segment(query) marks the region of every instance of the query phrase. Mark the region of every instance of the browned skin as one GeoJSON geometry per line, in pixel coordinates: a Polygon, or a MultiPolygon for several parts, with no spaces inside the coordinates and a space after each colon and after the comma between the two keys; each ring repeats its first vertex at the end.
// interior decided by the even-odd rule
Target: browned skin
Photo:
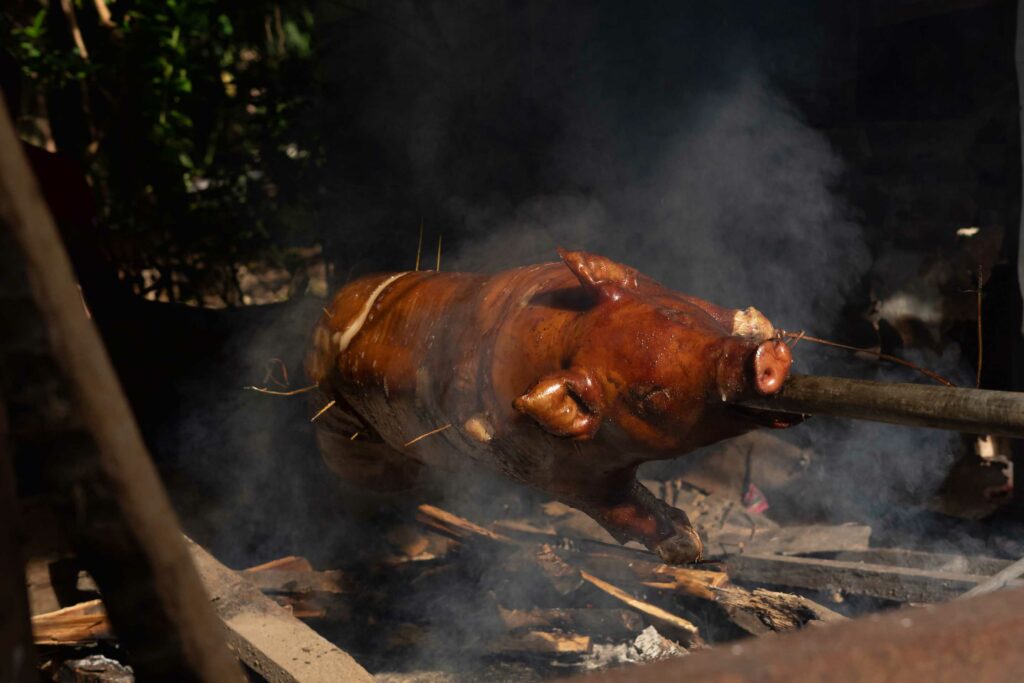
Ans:
{"type": "Polygon", "coordinates": [[[731,333],[735,312],[673,292],[627,267],[590,253],[559,251],[564,262],[530,266],[489,276],[457,273],[413,272],[395,279],[379,293],[366,318],[343,352],[339,346],[375,290],[395,274],[376,275],[348,284],[336,296],[318,326],[308,364],[309,374],[335,406],[318,421],[321,449],[336,472],[361,486],[373,486],[375,477],[394,488],[396,475],[413,475],[420,465],[453,467],[467,457],[548,493],[596,518],[618,541],[639,540],[673,564],[699,560],[703,545],[683,512],[658,500],[635,480],[636,469],[643,461],[668,458],[754,428],[758,424],[729,405],[741,397],[778,391],[792,362],[787,345],[775,338],[763,338],[765,327],[744,337],[731,333]],[[415,437],[450,423],[450,428],[405,447],[415,437]]]}

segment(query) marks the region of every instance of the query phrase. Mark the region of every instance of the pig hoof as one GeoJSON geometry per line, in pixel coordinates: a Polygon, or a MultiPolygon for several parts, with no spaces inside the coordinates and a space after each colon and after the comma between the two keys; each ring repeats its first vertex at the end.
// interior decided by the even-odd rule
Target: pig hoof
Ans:
{"type": "Polygon", "coordinates": [[[698,534],[692,529],[678,533],[658,543],[654,549],[665,564],[679,565],[696,563],[702,559],[703,546],[698,534]]]}

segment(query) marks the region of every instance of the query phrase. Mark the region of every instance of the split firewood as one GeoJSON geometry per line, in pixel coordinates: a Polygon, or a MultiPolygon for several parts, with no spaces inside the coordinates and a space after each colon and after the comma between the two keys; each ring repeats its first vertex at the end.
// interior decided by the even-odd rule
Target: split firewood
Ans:
{"type": "Polygon", "coordinates": [[[279,571],[308,572],[313,571],[313,567],[306,558],[295,556],[285,556],[259,565],[247,568],[243,571],[251,573],[274,570],[279,571]]]}
{"type": "Polygon", "coordinates": [[[268,593],[279,593],[307,595],[317,593],[343,594],[352,592],[352,581],[345,572],[339,570],[317,571],[264,570],[256,572],[245,572],[245,577],[263,592],[268,593]]]}
{"type": "Polygon", "coordinates": [[[501,520],[496,520],[491,526],[500,532],[507,532],[514,536],[520,534],[552,536],[557,536],[557,531],[552,525],[539,526],[529,521],[521,519],[503,519],[501,520]]]}
{"type": "Polygon", "coordinates": [[[583,585],[583,580],[579,572],[563,560],[554,550],[551,546],[545,544],[539,547],[533,555],[534,560],[543,573],[547,576],[555,590],[562,595],[568,595],[574,592],[583,585]]]}
{"type": "Polygon", "coordinates": [[[610,580],[637,581],[646,586],[663,590],[667,590],[710,600],[717,599],[711,588],[723,585],[728,582],[728,576],[724,572],[667,565],[658,562],[653,558],[649,561],[633,559],[626,561],[619,557],[598,553],[574,553],[570,551],[560,551],[575,564],[595,574],[610,580]]]}
{"type": "Polygon", "coordinates": [[[511,538],[475,524],[470,521],[429,504],[423,504],[418,507],[417,519],[429,527],[458,540],[463,540],[471,538],[478,540],[487,540],[502,544],[509,544],[513,542],[511,538]]]}
{"type": "Polygon", "coordinates": [[[283,607],[293,616],[300,619],[322,619],[328,617],[328,608],[315,599],[303,598],[298,598],[282,594],[276,595],[268,595],[274,602],[283,607]]]}
{"type": "Polygon", "coordinates": [[[386,561],[387,564],[399,564],[410,561],[430,561],[444,556],[459,543],[446,535],[422,531],[419,527],[410,525],[402,525],[389,530],[386,535],[387,540],[396,551],[396,555],[386,561]]]}
{"type": "Polygon", "coordinates": [[[36,644],[55,645],[83,645],[114,637],[112,628],[101,600],[95,599],[51,612],[32,617],[31,622],[33,637],[36,644]]]}
{"type": "Polygon", "coordinates": [[[602,608],[552,608],[508,609],[498,606],[498,614],[503,624],[510,632],[529,630],[562,630],[568,632],[584,633],[591,636],[614,640],[636,637],[644,628],[644,622],[636,612],[624,609],[602,608]]]}
{"type": "Polygon", "coordinates": [[[558,531],[519,522],[511,524],[499,521],[492,525],[512,540],[521,543],[530,543],[549,544],[573,552],[608,556],[620,562],[625,561],[661,562],[658,556],[648,550],[627,545],[623,546],[613,540],[610,542],[572,535],[565,535],[558,531]]]}
{"type": "Polygon", "coordinates": [[[752,635],[762,635],[772,632],[784,632],[801,628],[811,621],[833,622],[847,620],[843,616],[802,596],[756,588],[752,591],[733,586],[722,586],[713,589],[717,597],[717,601],[733,623],[752,635]]]}
{"type": "Polygon", "coordinates": [[[617,581],[638,582],[648,587],[671,591],[711,600],[716,599],[716,594],[709,589],[727,584],[729,578],[725,573],[711,568],[717,565],[707,564],[708,569],[698,569],[661,564],[653,555],[642,551],[630,551],[630,556],[600,552],[584,552],[574,549],[556,548],[554,552],[572,565],[609,580],[617,581]]]}
{"type": "Polygon", "coordinates": [[[286,556],[243,570],[243,575],[270,598],[286,609],[294,616],[301,619],[329,619],[335,621],[347,621],[350,617],[350,604],[340,601],[335,596],[353,593],[351,577],[341,570],[316,571],[305,557],[286,556]]]}
{"type": "Polygon", "coordinates": [[[1006,587],[1011,581],[1015,581],[1024,574],[1024,559],[1020,559],[978,585],[972,588],[961,596],[960,599],[977,597],[1006,587]]]}
{"type": "MultiPolygon", "coordinates": [[[[587,582],[614,598],[643,614],[681,639],[683,643],[699,642],[698,629],[694,624],[664,609],[641,600],[612,584],[584,571],[578,570],[570,565],[549,545],[544,544],[539,547],[535,554],[538,565],[553,580],[553,584],[563,595],[575,591],[580,580],[587,582]]],[[[428,525],[463,539],[479,539],[505,546],[516,545],[512,539],[487,529],[455,515],[430,505],[420,505],[418,518],[428,525]]]]}
{"type": "Polygon", "coordinates": [[[545,631],[530,631],[522,633],[502,635],[489,644],[488,650],[495,654],[508,653],[545,654],[549,655],[586,654],[591,650],[591,638],[585,635],[556,633],[545,631]]]}
{"type": "Polygon", "coordinates": [[[687,642],[697,627],[663,607],[638,599],[612,582],[641,586],[680,598],[693,598],[712,603],[720,617],[744,632],[757,635],[774,631],[786,631],[802,627],[810,621],[832,621],[842,619],[841,615],[801,596],[762,590],[751,590],[730,584],[728,575],[711,562],[703,569],[665,565],[647,551],[608,545],[597,541],[575,544],[573,539],[562,539],[542,529],[520,525],[501,525],[508,536],[496,533],[429,505],[422,518],[429,521],[432,528],[443,528],[449,535],[465,540],[476,539],[505,546],[516,545],[515,537],[533,541],[568,541],[557,547],[552,543],[541,543],[532,558],[549,579],[556,591],[563,595],[572,594],[584,582],[596,587],[641,613],[652,622],[687,642]]]}
{"type": "MultiPolygon", "coordinates": [[[[841,615],[809,599],[792,594],[761,590],[752,591],[730,584],[728,574],[718,571],[666,565],[651,559],[643,559],[643,551],[624,549],[629,555],[628,559],[620,552],[583,552],[558,548],[554,552],[569,564],[587,571],[608,581],[638,582],[644,587],[679,595],[710,601],[718,607],[722,616],[747,633],[758,635],[773,631],[785,631],[799,628],[811,621],[829,622],[844,619],[841,615]]],[[[850,532],[840,545],[855,546],[867,538],[868,527],[847,526],[850,532]]],[[[812,527],[812,538],[819,538],[818,527],[812,527]]],[[[536,531],[529,531],[531,537],[536,537],[536,531]]],[[[799,538],[798,533],[788,538],[799,538]]],[[[592,541],[587,547],[596,547],[592,541]]]]}
{"type": "Polygon", "coordinates": [[[699,640],[698,629],[693,623],[666,610],[635,597],[623,590],[584,571],[580,571],[581,578],[603,592],[643,614],[657,625],[673,635],[681,638],[683,643],[692,643],[699,640]]]}

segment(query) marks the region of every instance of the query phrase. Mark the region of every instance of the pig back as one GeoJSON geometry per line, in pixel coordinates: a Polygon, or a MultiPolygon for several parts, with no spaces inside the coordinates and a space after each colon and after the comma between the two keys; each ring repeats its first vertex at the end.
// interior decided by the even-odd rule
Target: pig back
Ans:
{"type": "MultiPolygon", "coordinates": [[[[578,312],[574,307],[580,305],[576,281],[561,264],[542,264],[486,276],[457,273],[411,272],[370,276],[346,285],[335,297],[317,326],[307,365],[308,375],[320,386],[324,402],[336,400],[321,430],[361,432],[350,449],[354,454],[359,443],[382,442],[396,453],[432,465],[455,466],[458,459],[469,456],[522,481],[527,465],[506,459],[507,449],[501,447],[509,430],[526,425],[523,417],[512,408],[512,400],[542,373],[557,366],[563,353],[561,332],[578,312]],[[577,293],[566,302],[547,292],[577,293]],[[411,444],[414,439],[441,427],[445,429],[411,444]]],[[[330,438],[331,448],[336,451],[347,446],[342,439],[330,438]]]]}

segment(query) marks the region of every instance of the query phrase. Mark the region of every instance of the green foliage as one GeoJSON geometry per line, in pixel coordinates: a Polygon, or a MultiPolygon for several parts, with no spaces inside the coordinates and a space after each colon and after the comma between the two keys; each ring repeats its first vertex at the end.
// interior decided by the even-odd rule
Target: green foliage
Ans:
{"type": "Polygon", "coordinates": [[[89,66],[76,51],[50,50],[46,49],[47,39],[46,8],[36,11],[30,22],[23,26],[14,26],[9,30],[11,44],[30,75],[38,76],[43,86],[61,86],[70,81],[76,81],[85,78],[90,71],[89,66]]]}
{"type": "Polygon", "coordinates": [[[4,13],[3,34],[35,90],[47,96],[49,121],[60,151],[76,155],[87,167],[99,197],[103,222],[122,238],[129,235],[145,254],[135,263],[119,264],[128,275],[158,262],[161,275],[175,280],[180,299],[198,300],[203,290],[214,286],[226,303],[234,303],[233,274],[237,266],[257,262],[283,265],[290,247],[314,243],[311,220],[317,190],[310,173],[322,160],[317,132],[303,120],[314,99],[311,8],[304,2],[216,2],[212,0],[120,0],[109,2],[112,26],[103,24],[93,0],[72,5],[87,55],[80,54],[68,19],[52,0],[43,6],[41,2],[22,2],[4,13]]]}

